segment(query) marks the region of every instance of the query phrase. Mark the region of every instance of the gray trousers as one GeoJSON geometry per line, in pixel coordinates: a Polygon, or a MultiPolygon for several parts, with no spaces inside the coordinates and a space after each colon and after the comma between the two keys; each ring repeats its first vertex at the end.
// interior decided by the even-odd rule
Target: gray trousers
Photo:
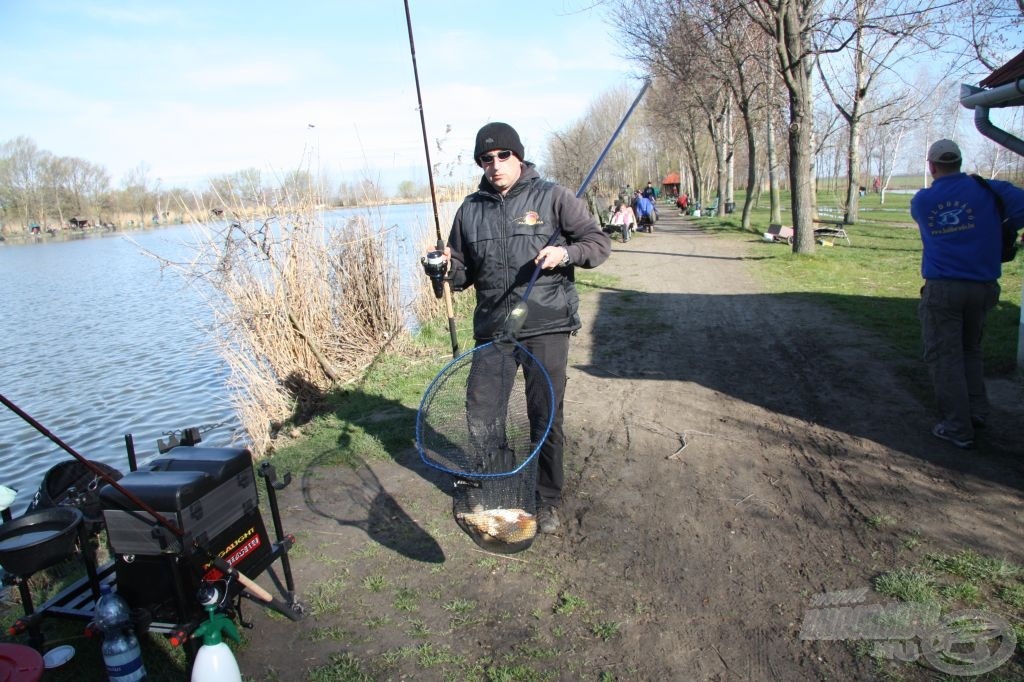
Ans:
{"type": "Polygon", "coordinates": [[[984,380],[981,343],[987,314],[998,302],[1000,291],[998,281],[980,282],[957,280],[927,280],[922,289],[918,313],[922,327],[923,357],[929,368],[937,405],[944,427],[951,436],[961,439],[974,439],[974,429],[971,422],[971,417],[986,418],[989,409],[984,380]]]}

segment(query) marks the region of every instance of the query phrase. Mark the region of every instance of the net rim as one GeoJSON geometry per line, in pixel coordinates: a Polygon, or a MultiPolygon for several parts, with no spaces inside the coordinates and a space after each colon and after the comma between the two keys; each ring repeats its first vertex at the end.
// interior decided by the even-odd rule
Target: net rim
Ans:
{"type": "Polygon", "coordinates": [[[496,344],[506,344],[510,342],[493,340],[460,354],[447,363],[433,379],[421,399],[416,418],[415,435],[416,447],[421,460],[430,467],[456,477],[473,480],[478,479],[496,479],[517,475],[534,460],[549,435],[555,416],[555,400],[553,384],[545,366],[518,341],[511,342],[540,369],[547,387],[549,408],[547,422],[542,435],[538,440],[530,453],[519,466],[510,471],[490,474],[468,472],[450,469],[431,460],[427,454],[423,444],[423,420],[424,410],[440,381],[447,376],[449,370],[469,356],[496,344]]]}

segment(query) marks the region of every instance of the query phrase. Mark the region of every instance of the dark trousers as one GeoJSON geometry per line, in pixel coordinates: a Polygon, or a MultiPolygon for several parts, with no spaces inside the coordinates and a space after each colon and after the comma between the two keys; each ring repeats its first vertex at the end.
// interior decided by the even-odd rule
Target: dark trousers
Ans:
{"type": "Polygon", "coordinates": [[[921,323],[924,348],[924,359],[928,366],[934,388],[937,406],[947,432],[955,437],[970,440],[974,434],[971,417],[984,418],[989,409],[984,380],[981,343],[987,313],[997,304],[1000,291],[999,282],[980,282],[953,280],[927,280],[921,291],[922,295],[918,310],[921,323]]]}
{"type": "Polygon", "coordinates": [[[526,407],[535,443],[551,418],[551,428],[538,453],[537,497],[542,506],[560,506],[564,480],[563,457],[563,408],[570,334],[566,332],[536,336],[520,340],[521,344],[544,369],[532,362],[519,360],[515,363],[502,362],[496,354],[484,354],[488,364],[473,364],[467,395],[467,411],[470,422],[470,434],[473,441],[494,441],[495,434],[504,432],[504,416],[509,403],[512,380],[517,364],[521,364],[525,381],[526,407]],[[554,416],[549,415],[553,392],[554,416]],[[550,390],[544,373],[550,378],[550,390]]]}

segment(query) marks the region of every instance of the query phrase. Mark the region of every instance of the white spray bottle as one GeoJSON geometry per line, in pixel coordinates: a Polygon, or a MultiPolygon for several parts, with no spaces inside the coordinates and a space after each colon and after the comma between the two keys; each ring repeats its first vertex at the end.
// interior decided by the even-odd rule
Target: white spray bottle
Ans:
{"type": "Polygon", "coordinates": [[[237,628],[231,619],[223,614],[215,612],[219,598],[216,588],[200,595],[200,599],[209,615],[209,619],[197,628],[192,636],[203,639],[203,643],[198,652],[192,668],[191,682],[242,682],[240,670],[230,648],[223,640],[224,635],[238,643],[240,638],[237,628]]]}

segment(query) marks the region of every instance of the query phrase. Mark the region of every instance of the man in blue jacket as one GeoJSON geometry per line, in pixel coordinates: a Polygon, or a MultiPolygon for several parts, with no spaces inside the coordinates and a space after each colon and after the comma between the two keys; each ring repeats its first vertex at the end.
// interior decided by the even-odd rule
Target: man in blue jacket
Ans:
{"type": "MultiPolygon", "coordinates": [[[[513,308],[520,302],[535,267],[542,268],[527,301],[528,313],[517,339],[547,370],[554,392],[554,416],[549,433],[539,452],[537,489],[538,507],[537,521],[540,532],[551,533],[558,529],[563,482],[563,403],[570,336],[581,327],[578,295],[574,285],[573,267],[596,268],[610,255],[611,243],[583,202],[565,187],[541,179],[533,163],[524,161],[524,148],[516,131],[507,123],[493,122],[479,129],[473,157],[484,172],[477,191],[466,197],[456,214],[445,252],[449,260],[451,284],[457,292],[474,286],[476,297],[473,326],[477,346],[499,337],[513,308]]],[[[539,407],[531,404],[549,397],[530,387],[541,378],[534,367],[524,364],[528,409],[532,412],[539,407]]],[[[546,413],[547,404],[538,408],[546,413]]]]}
{"type": "Polygon", "coordinates": [[[990,180],[987,187],[978,179],[961,172],[962,154],[953,140],[943,139],[932,144],[928,153],[929,170],[934,180],[931,187],[917,191],[911,202],[911,213],[918,226],[923,244],[922,275],[925,281],[918,310],[922,328],[924,359],[928,366],[941,419],[932,429],[933,435],[963,449],[973,448],[976,428],[984,427],[989,409],[984,380],[981,343],[986,315],[997,304],[1000,292],[1002,223],[994,192],[1002,199],[1005,215],[1014,226],[1024,224],[1024,191],[1005,181],[990,180]]]}
{"type": "Polygon", "coordinates": [[[638,222],[640,226],[638,231],[654,232],[653,226],[656,219],[655,212],[656,210],[653,201],[644,194],[638,194],[635,208],[638,222]]]}

